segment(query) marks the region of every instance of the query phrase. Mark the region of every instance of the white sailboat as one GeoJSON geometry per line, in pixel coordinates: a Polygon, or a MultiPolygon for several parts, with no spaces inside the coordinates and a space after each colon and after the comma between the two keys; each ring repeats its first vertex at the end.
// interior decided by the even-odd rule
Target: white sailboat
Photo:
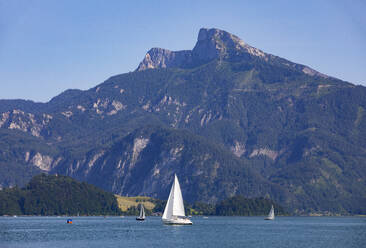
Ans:
{"type": "Polygon", "coordinates": [[[138,217],[136,217],[136,220],[140,221],[144,221],[145,219],[145,213],[144,209],[143,204],[140,204],[141,208],[140,206],[140,213],[138,217]]]}
{"type": "Polygon", "coordinates": [[[175,175],[174,182],[173,182],[167,203],[162,217],[162,220],[164,224],[180,225],[192,225],[192,223],[190,219],[185,216],[185,212],[184,207],[182,195],[178,179],[176,175],[175,173],[175,175]]]}
{"type": "Polygon", "coordinates": [[[268,215],[265,219],[266,220],[274,220],[275,218],[274,209],[273,204],[271,208],[271,209],[268,215]]]}

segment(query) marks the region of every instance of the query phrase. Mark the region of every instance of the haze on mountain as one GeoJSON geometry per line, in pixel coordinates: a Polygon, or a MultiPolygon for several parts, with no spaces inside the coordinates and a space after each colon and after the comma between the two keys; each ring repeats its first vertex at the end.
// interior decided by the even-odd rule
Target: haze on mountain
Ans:
{"type": "Polygon", "coordinates": [[[180,178],[184,199],[190,202],[203,201],[212,203],[236,195],[243,195],[247,197],[268,197],[297,213],[319,212],[324,213],[360,214],[366,212],[366,122],[365,118],[366,98],[366,88],[325,75],[310,68],[264,52],[247,44],[236,36],[222,30],[202,28],[199,33],[197,42],[193,50],[171,51],[160,48],[151,48],[135,71],[111,77],[101,84],[89,90],[67,90],[46,103],[38,103],[20,100],[0,100],[0,146],[2,155],[0,162],[0,185],[4,187],[23,185],[34,175],[41,172],[64,174],[122,195],[146,195],[163,199],[167,198],[174,173],[180,178]]]}

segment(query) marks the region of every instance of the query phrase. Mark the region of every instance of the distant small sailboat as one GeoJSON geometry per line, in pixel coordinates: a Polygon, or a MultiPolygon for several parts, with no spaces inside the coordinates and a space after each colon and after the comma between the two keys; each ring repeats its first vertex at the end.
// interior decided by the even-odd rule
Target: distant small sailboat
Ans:
{"type": "Polygon", "coordinates": [[[173,182],[167,203],[162,217],[162,221],[164,224],[181,225],[192,225],[192,223],[190,219],[185,216],[185,212],[184,207],[182,195],[178,179],[176,175],[175,173],[175,175],[174,182],[173,182]]]}
{"type": "Polygon", "coordinates": [[[275,219],[274,208],[272,204],[271,209],[268,215],[265,219],[266,220],[274,220],[275,219]]]}
{"type": "Polygon", "coordinates": [[[144,221],[145,219],[145,211],[143,205],[144,204],[140,204],[141,208],[140,206],[140,213],[138,217],[136,217],[136,220],[140,221],[144,221]]]}

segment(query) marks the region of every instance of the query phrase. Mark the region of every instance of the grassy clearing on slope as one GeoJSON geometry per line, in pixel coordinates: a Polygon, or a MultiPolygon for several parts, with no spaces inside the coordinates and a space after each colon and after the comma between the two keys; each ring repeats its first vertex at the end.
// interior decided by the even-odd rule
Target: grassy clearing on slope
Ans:
{"type": "Polygon", "coordinates": [[[116,196],[119,208],[123,211],[127,211],[129,207],[138,207],[138,205],[142,202],[145,208],[146,209],[151,210],[155,207],[155,203],[152,202],[152,198],[143,196],[131,197],[125,197],[118,195],[114,195],[116,196]]]}

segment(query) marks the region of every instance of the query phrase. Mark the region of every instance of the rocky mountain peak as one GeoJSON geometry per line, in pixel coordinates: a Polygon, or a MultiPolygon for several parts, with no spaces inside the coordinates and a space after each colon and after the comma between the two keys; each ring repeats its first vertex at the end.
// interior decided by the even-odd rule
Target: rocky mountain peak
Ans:
{"type": "Polygon", "coordinates": [[[238,37],[232,34],[225,31],[213,28],[211,29],[202,28],[199,32],[198,39],[197,43],[192,51],[195,57],[202,60],[210,60],[212,59],[238,55],[243,52],[258,56],[264,56],[264,53],[259,50],[249,46],[242,40],[238,37]]]}
{"type": "Polygon", "coordinates": [[[196,47],[205,43],[208,42],[215,45],[223,47],[239,49],[245,46],[245,42],[238,37],[226,31],[214,28],[210,29],[205,28],[201,28],[199,32],[198,38],[197,42],[196,47]]]}
{"type": "Polygon", "coordinates": [[[199,32],[197,42],[193,50],[173,51],[160,48],[153,48],[148,51],[143,60],[138,66],[137,71],[148,69],[174,67],[179,67],[183,68],[190,67],[219,58],[220,59],[239,55],[244,53],[262,57],[266,55],[260,50],[250,46],[238,37],[228,32],[219,29],[211,28],[213,29],[201,28],[199,32]]]}
{"type": "Polygon", "coordinates": [[[267,62],[274,61],[277,63],[302,72],[311,76],[318,76],[326,79],[328,76],[320,73],[306,66],[292,62],[270,54],[265,53],[259,49],[251,46],[246,43],[238,37],[226,31],[214,28],[209,29],[205,28],[201,28],[199,32],[196,44],[192,50],[172,51],[161,48],[153,48],[148,51],[145,57],[136,70],[140,71],[148,69],[165,68],[192,68],[209,62],[215,59],[251,60],[254,58],[260,58],[267,62]]]}

